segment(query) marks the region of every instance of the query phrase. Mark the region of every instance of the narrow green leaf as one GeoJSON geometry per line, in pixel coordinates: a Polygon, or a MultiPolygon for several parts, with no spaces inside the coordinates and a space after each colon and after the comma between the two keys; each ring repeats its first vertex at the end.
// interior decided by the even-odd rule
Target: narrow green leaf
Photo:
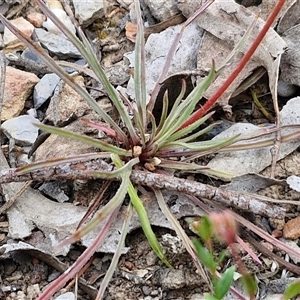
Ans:
{"type": "MultiPolygon", "coordinates": [[[[172,268],[172,267],[165,257],[163,253],[163,250],[156,237],[151,227],[149,219],[145,208],[143,204],[143,203],[139,197],[135,188],[132,184],[131,181],[128,186],[128,193],[130,197],[132,205],[133,205],[138,215],[141,226],[148,241],[153,250],[160,259],[164,262],[166,266],[172,268]]],[[[123,163],[118,156],[114,155],[113,154],[112,159],[116,166],[118,168],[122,167],[123,163]]]]}
{"type": "Polygon", "coordinates": [[[219,139],[215,139],[207,141],[195,142],[185,143],[177,141],[172,142],[168,143],[168,147],[172,146],[176,146],[176,147],[180,146],[184,149],[189,149],[195,151],[204,151],[212,149],[217,150],[218,150],[233,143],[237,141],[239,135],[237,135],[230,138],[219,139]]]}
{"type": "Polygon", "coordinates": [[[168,118],[167,118],[163,128],[162,129],[162,134],[158,135],[155,140],[160,146],[164,145],[166,137],[169,137],[177,131],[181,126],[189,117],[193,111],[196,105],[202,97],[205,91],[213,81],[215,78],[215,69],[213,65],[207,77],[204,78],[194,89],[188,96],[185,100],[181,102],[176,111],[180,115],[169,114],[168,118]]]}
{"type": "Polygon", "coordinates": [[[139,163],[139,158],[137,157],[133,159],[132,159],[124,165],[121,167],[113,171],[109,172],[101,172],[95,171],[91,172],[87,172],[87,174],[92,176],[94,177],[98,177],[104,179],[111,179],[119,177],[124,171],[131,170],[132,167],[138,163],[139,163]]]}
{"type": "Polygon", "coordinates": [[[90,137],[68,131],[64,129],[46,125],[39,123],[34,123],[34,125],[43,130],[51,133],[78,141],[82,142],[100,149],[104,151],[106,151],[120,155],[127,156],[131,156],[132,152],[123,149],[102,141],[94,139],[90,137]]]}
{"type": "Polygon", "coordinates": [[[193,242],[196,249],[197,254],[202,263],[213,273],[216,271],[216,267],[217,267],[216,263],[214,262],[214,258],[212,254],[204,247],[202,245],[197,239],[193,239],[193,242]]]}
{"type": "Polygon", "coordinates": [[[296,280],[288,286],[284,294],[284,296],[283,300],[288,300],[292,298],[298,296],[296,295],[300,295],[300,280],[296,280]]]}
{"type": "Polygon", "coordinates": [[[193,141],[200,136],[205,134],[209,132],[216,126],[222,122],[216,122],[214,123],[209,125],[204,128],[205,129],[199,130],[193,134],[188,135],[187,137],[178,139],[179,142],[189,142],[193,141]]]}
{"type": "Polygon", "coordinates": [[[143,23],[141,15],[140,4],[138,0],[135,0],[135,9],[137,16],[137,32],[135,48],[135,72],[134,76],[135,88],[135,95],[138,111],[138,117],[141,128],[139,128],[143,143],[145,143],[145,138],[144,134],[147,124],[146,125],[147,119],[146,121],[147,116],[146,111],[146,82],[145,65],[144,32],[143,23]]]}
{"type": "Polygon", "coordinates": [[[79,162],[90,161],[91,159],[108,158],[112,155],[108,152],[104,152],[100,153],[101,152],[97,153],[90,153],[73,156],[70,156],[66,158],[61,158],[47,159],[49,160],[35,162],[30,164],[19,167],[18,168],[18,174],[26,174],[26,173],[47,168],[55,167],[59,164],[63,164],[75,162],[79,162]]]}
{"type": "Polygon", "coordinates": [[[220,252],[218,259],[217,257],[216,262],[219,266],[220,265],[228,254],[229,253],[225,250],[222,250],[221,253],[220,252]]]}
{"type": "Polygon", "coordinates": [[[141,226],[148,241],[153,250],[156,254],[167,267],[172,268],[172,267],[165,257],[163,250],[156,237],[151,227],[147,212],[141,200],[138,195],[136,190],[132,184],[131,182],[129,185],[128,191],[131,201],[137,212],[141,226]]]}
{"type": "Polygon", "coordinates": [[[212,224],[210,220],[207,216],[203,216],[200,222],[198,222],[199,224],[200,225],[196,227],[198,228],[195,228],[199,236],[200,236],[204,243],[206,243],[210,240],[211,240],[213,233],[213,228],[212,224]]]}
{"type": "Polygon", "coordinates": [[[258,287],[256,282],[254,278],[251,274],[244,274],[242,275],[242,279],[243,285],[245,290],[249,296],[254,297],[256,295],[258,287]]]}
{"type": "Polygon", "coordinates": [[[223,299],[223,298],[228,292],[233,281],[234,271],[235,273],[235,267],[233,266],[229,268],[222,274],[221,278],[217,281],[217,282],[214,288],[214,292],[217,299],[223,299]]]}
{"type": "MultiPolygon", "coordinates": [[[[206,121],[215,113],[213,112],[212,112],[201,118],[192,124],[178,131],[177,131],[169,137],[167,137],[168,142],[170,142],[181,139],[183,137],[195,130],[206,121]]],[[[195,136],[197,137],[202,134],[203,131],[199,133],[194,135],[195,136]]],[[[205,129],[205,132],[207,132],[207,129],[205,129]]]]}
{"type": "Polygon", "coordinates": [[[167,116],[169,104],[168,94],[168,90],[167,90],[164,95],[163,98],[163,108],[162,110],[159,124],[155,133],[160,134],[162,130],[164,124],[165,124],[167,116]]]}

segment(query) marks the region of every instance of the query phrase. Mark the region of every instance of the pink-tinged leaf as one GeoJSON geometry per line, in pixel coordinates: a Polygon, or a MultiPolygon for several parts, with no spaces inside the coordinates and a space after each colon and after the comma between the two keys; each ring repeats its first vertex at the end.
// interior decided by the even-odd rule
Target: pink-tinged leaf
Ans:
{"type": "MultiPolygon", "coordinates": [[[[98,130],[100,130],[104,132],[109,136],[112,137],[116,137],[116,131],[110,128],[106,125],[97,123],[98,122],[91,121],[86,119],[82,119],[81,122],[89,126],[98,130]]],[[[121,136],[120,138],[118,135],[118,138],[119,142],[124,142],[124,141],[121,136]]]]}

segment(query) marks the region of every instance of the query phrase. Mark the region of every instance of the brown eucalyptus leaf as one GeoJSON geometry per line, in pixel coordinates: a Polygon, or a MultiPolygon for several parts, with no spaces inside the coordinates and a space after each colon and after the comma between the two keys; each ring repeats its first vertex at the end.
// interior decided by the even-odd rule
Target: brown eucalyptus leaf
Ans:
{"type": "MultiPolygon", "coordinates": [[[[222,65],[224,59],[233,49],[235,45],[239,42],[246,31],[256,19],[256,15],[249,9],[242,6],[236,3],[232,0],[226,1],[216,1],[199,16],[196,21],[198,26],[205,29],[208,32],[202,41],[198,56],[198,69],[208,69],[211,65],[211,60],[215,59],[217,67],[222,65]]],[[[253,70],[259,66],[264,66],[268,71],[272,70],[274,59],[284,52],[286,45],[282,38],[272,29],[270,29],[263,41],[254,54],[251,60],[221,98],[218,103],[223,107],[228,109],[228,101],[230,96],[239,85],[242,82],[251,74],[253,70]]],[[[205,96],[209,98],[229,75],[239,61],[237,58],[230,66],[224,69],[221,75],[208,90],[205,96]]],[[[177,5],[183,14],[187,17],[197,9],[200,5],[201,1],[188,0],[182,1],[177,5]]],[[[265,22],[259,17],[250,37],[240,51],[244,53],[251,44],[258,33],[262,28],[265,22]]]]}

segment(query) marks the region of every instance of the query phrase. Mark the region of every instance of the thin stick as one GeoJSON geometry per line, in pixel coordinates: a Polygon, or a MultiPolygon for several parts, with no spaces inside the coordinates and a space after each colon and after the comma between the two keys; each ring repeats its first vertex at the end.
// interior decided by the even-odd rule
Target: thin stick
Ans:
{"type": "MultiPolygon", "coordinates": [[[[281,219],[285,217],[285,209],[278,205],[273,204],[280,201],[254,194],[243,193],[234,191],[229,191],[219,188],[194,181],[161,174],[153,173],[145,171],[133,170],[131,175],[131,179],[133,183],[155,188],[171,190],[194,195],[198,197],[203,198],[222,203],[253,213],[270,217],[275,217],[281,219]]],[[[46,181],[58,179],[67,179],[72,180],[77,179],[88,180],[97,178],[92,175],[94,171],[103,172],[111,172],[113,167],[100,159],[96,159],[89,161],[75,162],[71,162],[33,171],[29,173],[20,175],[19,170],[15,169],[4,170],[0,172],[0,183],[25,181],[32,180],[46,181]]]]}

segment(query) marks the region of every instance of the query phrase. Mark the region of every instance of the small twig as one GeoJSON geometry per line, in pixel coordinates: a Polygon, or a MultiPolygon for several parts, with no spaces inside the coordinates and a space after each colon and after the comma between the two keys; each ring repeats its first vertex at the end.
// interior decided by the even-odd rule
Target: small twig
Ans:
{"type": "Polygon", "coordinates": [[[5,84],[6,66],[6,62],[5,57],[2,50],[1,52],[0,50],[0,126],[1,124],[1,116],[3,104],[4,92],[5,84]]]}
{"type": "Polygon", "coordinates": [[[173,16],[168,19],[167,20],[151,26],[145,28],[144,34],[145,38],[148,38],[149,35],[153,33],[158,33],[172,26],[180,24],[186,20],[186,19],[182,14],[178,14],[178,15],[173,16]]]}
{"type": "MultiPolygon", "coordinates": [[[[194,195],[198,197],[203,198],[233,206],[239,209],[252,212],[256,214],[282,219],[285,215],[285,209],[272,203],[274,199],[254,194],[250,194],[224,190],[220,188],[215,187],[190,180],[178,178],[167,175],[153,173],[145,171],[133,170],[131,176],[131,181],[137,184],[164,189],[171,190],[194,195]]],[[[16,182],[32,180],[46,181],[58,179],[68,179],[73,180],[77,179],[88,180],[97,178],[90,174],[95,171],[100,172],[110,172],[115,168],[100,159],[88,160],[87,157],[85,161],[77,162],[71,162],[50,167],[39,169],[26,174],[20,174],[20,169],[13,169],[5,170],[0,172],[0,183],[11,182],[16,182]]]]}
{"type": "MultiPolygon", "coordinates": [[[[276,59],[273,64],[272,73],[273,76],[270,76],[270,87],[273,100],[273,104],[276,118],[276,127],[278,130],[281,126],[280,121],[280,116],[278,104],[278,100],[277,89],[278,83],[279,67],[282,55],[280,54],[276,59]]],[[[270,178],[274,178],[275,176],[276,163],[278,159],[279,152],[281,143],[281,131],[279,130],[275,133],[275,140],[273,148],[271,149],[272,153],[272,158],[271,171],[270,178]]]]}

